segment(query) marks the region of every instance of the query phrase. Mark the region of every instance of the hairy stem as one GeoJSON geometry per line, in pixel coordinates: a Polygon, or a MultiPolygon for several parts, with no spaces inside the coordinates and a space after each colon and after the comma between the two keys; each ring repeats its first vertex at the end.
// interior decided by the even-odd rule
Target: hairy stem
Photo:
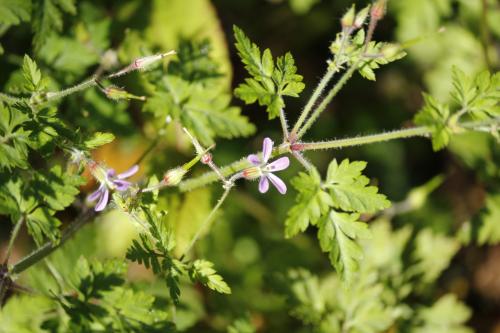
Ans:
{"type": "Polygon", "coordinates": [[[197,241],[201,235],[201,234],[211,222],[215,214],[219,209],[227,197],[232,188],[232,186],[227,186],[224,192],[220,198],[217,203],[206,218],[205,219],[199,228],[189,244],[185,249],[183,253],[180,258],[181,262],[183,259],[189,252],[197,241]]]}
{"type": "Polygon", "coordinates": [[[297,135],[297,139],[301,138],[313,124],[319,116],[326,108],[333,98],[337,95],[340,90],[351,77],[358,68],[358,63],[355,63],[345,72],[339,80],[333,87],[325,98],[321,101],[320,105],[316,108],[310,117],[304,125],[299,131],[297,135]]]}
{"type": "Polygon", "coordinates": [[[427,127],[414,127],[412,128],[399,130],[383,133],[371,135],[357,137],[320,142],[306,143],[298,143],[291,146],[292,150],[301,151],[328,149],[340,148],[360,145],[381,142],[396,139],[413,137],[418,136],[428,136],[432,131],[427,127]]]}
{"type": "Polygon", "coordinates": [[[318,84],[315,89],[298,119],[293,128],[291,132],[292,139],[294,137],[300,128],[300,127],[306,119],[313,107],[330,81],[335,73],[335,70],[328,68],[327,71],[318,84]]]}
{"type": "MultiPolygon", "coordinates": [[[[323,149],[343,148],[360,145],[376,143],[390,140],[417,137],[424,137],[429,136],[432,131],[429,127],[416,127],[383,133],[329,141],[325,142],[311,143],[296,143],[289,146],[281,145],[274,149],[272,155],[274,157],[298,151],[303,151],[323,149]]],[[[208,172],[198,177],[189,179],[184,181],[179,184],[179,189],[184,192],[188,191],[210,184],[219,180],[218,176],[213,172],[208,172]]],[[[457,133],[464,129],[475,131],[490,131],[496,126],[500,125],[500,118],[497,117],[486,121],[468,122],[461,123],[457,125],[457,133]]],[[[226,176],[237,173],[252,165],[244,158],[229,165],[221,168],[221,172],[226,176]]]]}
{"type": "Polygon", "coordinates": [[[0,93],[0,101],[2,101],[8,104],[12,104],[20,102],[24,101],[23,100],[23,98],[14,97],[6,94],[4,93],[0,93]]]}
{"type": "Polygon", "coordinates": [[[289,135],[288,126],[284,110],[282,109],[280,109],[280,114],[279,116],[283,134],[283,141],[284,143],[287,139],[288,141],[289,135]]]}
{"type": "Polygon", "coordinates": [[[18,274],[24,271],[49,255],[55,250],[61,246],[69,239],[89,221],[96,213],[92,210],[86,210],[69,225],[63,232],[60,241],[56,243],[56,242],[49,241],[28,255],[12,266],[10,273],[13,274],[18,274]]]}

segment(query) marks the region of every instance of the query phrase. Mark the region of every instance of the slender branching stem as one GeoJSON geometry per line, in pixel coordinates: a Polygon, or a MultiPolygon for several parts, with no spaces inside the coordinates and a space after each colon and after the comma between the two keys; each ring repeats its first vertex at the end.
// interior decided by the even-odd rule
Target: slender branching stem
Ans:
{"type": "Polygon", "coordinates": [[[4,93],[0,93],[0,101],[2,101],[8,104],[11,104],[18,103],[23,101],[23,98],[15,97],[8,95],[4,93]]]}
{"type": "Polygon", "coordinates": [[[303,167],[307,170],[309,170],[313,168],[313,165],[298,151],[292,151],[292,155],[298,162],[302,164],[303,167]]]}
{"type": "Polygon", "coordinates": [[[345,84],[351,77],[358,68],[359,62],[357,62],[350,67],[341,77],[332,88],[328,94],[321,102],[311,115],[310,117],[304,125],[299,131],[296,138],[297,140],[301,138],[314,123],[319,116],[326,108],[331,101],[338,93],[345,84]]]}
{"type": "MultiPolygon", "coordinates": [[[[377,143],[397,139],[402,139],[414,137],[428,137],[432,132],[431,128],[423,126],[424,127],[417,127],[364,136],[342,139],[338,139],[325,142],[318,142],[304,143],[300,142],[290,145],[280,145],[273,150],[272,156],[275,157],[289,153],[304,151],[323,149],[345,148],[359,145],[377,143]]],[[[486,131],[490,132],[500,125],[500,118],[498,117],[486,121],[466,122],[457,124],[455,132],[459,133],[465,129],[473,131],[486,131]]],[[[208,172],[198,177],[189,179],[184,181],[179,184],[179,189],[184,192],[210,184],[218,180],[218,176],[213,172],[208,172]]],[[[225,176],[238,173],[252,165],[244,158],[220,169],[225,176]]]]}
{"type": "Polygon", "coordinates": [[[411,128],[393,131],[377,134],[357,137],[320,142],[310,142],[312,143],[302,142],[291,146],[292,150],[300,151],[304,151],[328,149],[333,149],[374,143],[404,138],[419,136],[426,136],[430,134],[432,130],[427,127],[414,127],[411,128]]]}
{"type": "Polygon", "coordinates": [[[212,220],[215,214],[223,204],[231,190],[233,186],[226,186],[224,191],[222,195],[219,199],[217,203],[213,208],[209,214],[202,223],[181,256],[180,259],[182,261],[192,248],[200,237],[203,231],[208,227],[212,220]]]}
{"type": "Polygon", "coordinates": [[[326,72],[313,92],[297,121],[294,126],[292,130],[290,135],[292,139],[296,134],[300,128],[300,127],[306,119],[313,107],[332,78],[336,71],[332,68],[328,67],[326,72]]]}
{"type": "Polygon", "coordinates": [[[283,109],[280,109],[280,114],[279,116],[283,134],[283,142],[287,141],[289,137],[288,123],[287,122],[285,113],[283,109]]]}
{"type": "Polygon", "coordinates": [[[18,220],[13,229],[10,237],[4,261],[4,264],[7,264],[9,260],[12,253],[13,247],[16,240],[19,232],[25,220],[25,215],[22,215],[18,220]]]}
{"type": "MultiPolygon", "coordinates": [[[[166,57],[177,53],[173,50],[168,52],[160,54],[149,56],[135,60],[133,63],[117,71],[103,77],[94,76],[74,86],[58,91],[52,91],[44,93],[43,96],[37,95],[43,97],[41,101],[29,102],[30,105],[34,105],[41,102],[44,103],[54,101],[63,98],[67,96],[98,85],[100,79],[111,79],[131,73],[131,72],[143,69],[142,64],[145,66],[162,59],[166,57]]],[[[0,92],[0,99],[10,104],[25,101],[30,99],[24,98],[13,97],[0,92]]]]}
{"type": "Polygon", "coordinates": [[[46,95],[46,102],[48,102],[63,98],[74,93],[78,92],[97,85],[98,79],[97,77],[93,77],[89,79],[74,86],[65,89],[60,91],[51,92],[47,92],[46,95]]]}
{"type": "Polygon", "coordinates": [[[41,246],[12,266],[10,270],[10,274],[18,274],[24,271],[49,255],[55,250],[65,243],[69,239],[88,222],[91,218],[95,216],[95,212],[92,210],[86,210],[69,225],[64,230],[62,234],[61,239],[57,242],[50,241],[41,246]]]}

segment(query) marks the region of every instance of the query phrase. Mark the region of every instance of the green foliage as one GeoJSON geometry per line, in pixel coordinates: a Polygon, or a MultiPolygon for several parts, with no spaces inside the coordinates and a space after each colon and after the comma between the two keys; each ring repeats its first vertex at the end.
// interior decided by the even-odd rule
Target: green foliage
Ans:
{"type": "Polygon", "coordinates": [[[247,118],[241,115],[238,107],[230,106],[231,96],[221,90],[219,76],[215,64],[207,55],[207,43],[185,44],[179,59],[169,66],[168,75],[163,76],[159,85],[154,72],[151,76],[155,81],[156,90],[154,94],[145,104],[145,110],[152,113],[163,122],[167,116],[179,122],[198,138],[202,144],[207,145],[213,144],[216,137],[231,138],[250,135],[254,133],[255,127],[249,123],[247,118]],[[201,55],[205,57],[200,59],[201,55]]]}
{"type": "Polygon", "coordinates": [[[0,104],[0,170],[6,169],[10,170],[13,168],[27,168],[28,147],[30,143],[29,135],[32,133],[22,127],[28,120],[27,116],[14,107],[0,104]]]}
{"type": "Polygon", "coordinates": [[[289,210],[288,217],[285,222],[285,233],[286,237],[291,237],[300,232],[304,232],[310,224],[316,225],[321,216],[326,214],[328,210],[333,204],[332,198],[321,187],[321,180],[320,176],[316,170],[312,170],[309,174],[301,172],[298,176],[292,179],[291,183],[299,192],[296,198],[297,204],[289,210]]]}
{"type": "Polygon", "coordinates": [[[46,298],[40,296],[26,295],[11,298],[4,306],[0,312],[0,333],[46,333],[47,331],[41,327],[43,322],[46,320],[48,312],[52,309],[51,302],[46,298]]]}
{"type": "Polygon", "coordinates": [[[103,145],[107,144],[111,142],[115,139],[115,137],[112,133],[94,132],[91,137],[84,141],[84,147],[90,150],[95,149],[103,145]]]}
{"type": "Polygon", "coordinates": [[[430,307],[419,309],[415,320],[421,323],[416,325],[410,332],[415,333],[433,332],[440,333],[472,333],[471,329],[464,326],[464,323],[468,321],[471,316],[471,312],[466,306],[459,302],[454,294],[447,294],[439,299],[437,302],[430,307]]]}
{"type": "Polygon", "coordinates": [[[186,81],[192,82],[203,81],[220,78],[224,75],[219,72],[219,66],[217,62],[210,57],[210,52],[213,50],[209,40],[193,41],[182,39],[176,51],[177,55],[177,59],[172,61],[168,64],[168,72],[172,75],[179,77],[186,81]]]}
{"type": "Polygon", "coordinates": [[[32,21],[34,34],[33,43],[35,50],[40,50],[40,49],[51,35],[53,32],[60,32],[63,28],[63,14],[76,14],[75,0],[42,0],[34,2],[33,11],[33,19],[32,21]]]}
{"type": "Polygon", "coordinates": [[[29,21],[31,14],[31,0],[5,0],[0,3],[0,23],[7,25],[17,25],[24,21],[29,21]]]}
{"type": "Polygon", "coordinates": [[[44,238],[44,236],[56,244],[59,241],[60,235],[59,227],[61,224],[60,220],[54,216],[55,211],[44,207],[42,208],[37,208],[28,215],[27,215],[26,219],[28,231],[34,239],[37,245],[42,245],[44,238]]]}
{"type": "Polygon", "coordinates": [[[422,275],[421,280],[425,283],[433,283],[441,273],[445,269],[449,266],[451,260],[458,250],[459,246],[458,242],[454,239],[446,236],[434,233],[430,230],[426,229],[419,233],[416,239],[415,248],[413,254],[416,264],[411,268],[411,273],[422,275]],[[439,256],[435,254],[439,252],[439,256]]]}
{"type": "Polygon", "coordinates": [[[172,325],[166,320],[167,316],[165,312],[155,309],[153,305],[155,298],[142,292],[124,288],[124,275],[126,267],[123,262],[113,261],[103,263],[99,262],[89,262],[82,257],[78,262],[74,273],[76,277],[75,284],[76,294],[57,298],[59,303],[71,320],[69,325],[70,329],[76,332],[85,332],[91,330],[108,330],[112,331],[119,330],[125,332],[172,332],[172,325]]]}
{"type": "Polygon", "coordinates": [[[244,318],[240,318],[236,320],[228,327],[227,332],[228,333],[255,333],[256,331],[249,318],[245,317],[244,318]]]}
{"type": "Polygon", "coordinates": [[[432,146],[435,151],[439,150],[447,146],[451,137],[452,131],[448,126],[448,123],[450,115],[450,111],[447,105],[440,104],[431,95],[423,94],[425,103],[423,108],[418,112],[414,119],[415,123],[422,126],[428,126],[432,131],[432,146]]]}
{"type": "Polygon", "coordinates": [[[354,280],[354,274],[359,268],[359,261],[364,257],[358,241],[370,236],[370,232],[366,223],[359,221],[360,213],[372,213],[389,207],[390,203],[383,194],[378,193],[378,188],[374,186],[368,186],[369,179],[361,173],[366,168],[366,162],[359,161],[351,162],[347,159],[339,163],[334,159],[329,165],[326,179],[323,183],[317,171],[312,171],[308,174],[302,173],[292,180],[292,184],[298,191],[297,204],[290,209],[285,225],[285,233],[287,237],[295,236],[299,231],[304,232],[310,224],[318,226],[318,237],[322,251],[329,253],[330,261],[337,271],[348,283],[354,280]]]}
{"type": "Polygon", "coordinates": [[[498,244],[500,241],[500,217],[500,194],[489,194],[486,198],[486,202],[485,206],[478,215],[472,218],[471,220],[464,224],[463,228],[460,233],[462,240],[467,244],[471,243],[481,245],[491,245],[498,244]]]}
{"type": "Polygon", "coordinates": [[[500,106],[499,102],[500,96],[500,71],[492,75],[488,71],[484,71],[473,77],[468,76],[458,68],[454,67],[452,71],[452,81],[454,88],[450,95],[458,105],[469,113],[475,118],[483,119],[489,116],[493,117],[500,115],[500,106]]]}
{"type": "Polygon", "coordinates": [[[74,201],[75,197],[79,192],[78,186],[82,185],[86,182],[83,177],[65,172],[58,164],[50,169],[48,173],[37,173],[31,185],[31,194],[36,197],[39,204],[54,210],[62,210],[68,206],[74,201]]]}
{"type": "Polygon", "coordinates": [[[46,173],[35,173],[32,179],[28,180],[24,180],[20,177],[14,174],[9,176],[0,174],[0,183],[2,184],[0,192],[0,212],[11,216],[13,223],[23,216],[26,220],[29,232],[33,237],[37,244],[41,244],[45,237],[55,242],[59,239],[60,233],[58,228],[61,223],[54,215],[56,211],[63,210],[71,204],[72,204],[79,192],[78,187],[84,183],[84,179],[79,176],[64,172],[60,166],[56,165],[46,173]]]}
{"type": "Polygon", "coordinates": [[[324,188],[329,189],[333,202],[333,207],[341,209],[345,211],[349,211],[361,213],[373,213],[379,210],[389,207],[390,203],[384,195],[378,193],[378,188],[375,186],[368,186],[370,180],[360,173],[366,168],[366,162],[359,161],[351,162],[347,159],[342,161],[340,166],[335,159],[329,164],[326,180],[324,184],[324,188]]]}
{"type": "Polygon", "coordinates": [[[208,261],[199,259],[193,262],[189,270],[189,276],[193,281],[197,281],[201,283],[211,289],[224,294],[231,294],[231,289],[223,279],[213,268],[214,264],[208,261]]]}
{"type": "Polygon", "coordinates": [[[183,271],[183,263],[172,256],[172,251],[175,246],[174,236],[167,228],[164,222],[165,220],[164,215],[157,216],[152,212],[144,209],[144,213],[147,221],[147,232],[139,234],[139,240],[134,240],[127,252],[127,259],[143,264],[148,268],[152,268],[154,273],[164,278],[166,284],[169,289],[171,297],[174,303],[178,303],[180,294],[179,283],[179,278],[183,271]]]}
{"type": "Polygon", "coordinates": [[[302,76],[297,74],[297,69],[292,55],[288,53],[281,57],[278,57],[275,62],[269,49],[264,50],[262,55],[257,45],[251,42],[241,29],[235,26],[233,28],[238,53],[248,72],[252,77],[245,79],[245,83],[239,85],[235,90],[235,95],[241,99],[247,104],[251,104],[258,101],[259,105],[268,107],[266,108],[270,120],[278,116],[280,112],[285,106],[283,96],[298,97],[305,86],[302,82],[302,76]]]}
{"type": "MultiPolygon", "coordinates": [[[[29,21],[31,16],[31,10],[32,4],[31,0],[3,0],[0,4],[0,27],[5,31],[9,26],[16,25],[20,24],[22,22],[29,21]]],[[[0,56],[3,52],[3,49],[0,43],[0,56]]],[[[0,30],[0,37],[4,32],[0,30]]]]}
{"type": "Polygon", "coordinates": [[[380,68],[380,66],[403,58],[406,54],[399,45],[383,42],[370,41],[365,51],[365,32],[361,28],[353,37],[349,36],[345,37],[339,33],[330,46],[330,50],[335,57],[335,60],[330,62],[330,67],[334,70],[338,70],[346,64],[350,67],[356,65],[360,74],[365,78],[375,82],[376,78],[374,70],[380,68]]]}
{"type": "Polygon", "coordinates": [[[329,252],[329,257],[332,264],[338,273],[342,275],[345,280],[349,283],[354,280],[354,273],[359,270],[359,262],[363,257],[363,252],[358,243],[360,239],[371,238],[371,234],[366,223],[359,221],[359,214],[355,214],[339,213],[333,210],[324,218],[319,222],[318,229],[318,237],[321,248],[324,252],[329,252]]]}
{"type": "Polygon", "coordinates": [[[44,87],[44,81],[42,80],[42,76],[40,71],[35,61],[31,59],[27,54],[24,57],[22,70],[24,79],[26,80],[25,91],[32,92],[40,90],[44,87]]]}
{"type": "MultiPolygon", "coordinates": [[[[151,268],[156,275],[163,277],[170,291],[170,296],[175,304],[179,304],[180,290],[179,280],[182,275],[187,273],[193,282],[199,282],[211,289],[223,293],[230,293],[231,289],[215,271],[211,262],[204,260],[196,260],[191,263],[186,263],[174,258],[173,253],[175,246],[174,234],[168,228],[165,222],[165,215],[157,216],[148,210],[143,209],[144,214],[148,223],[147,232],[141,233],[138,240],[134,240],[127,252],[127,259],[143,264],[147,268],[151,268]]],[[[140,219],[137,215],[135,219],[140,219]]]]}
{"type": "MultiPolygon", "coordinates": [[[[453,133],[464,130],[459,123],[460,118],[467,115],[477,119],[484,119],[493,118],[499,114],[500,110],[498,102],[500,85],[500,72],[492,75],[487,71],[482,72],[475,77],[467,77],[462,71],[455,67],[453,70],[453,83],[454,89],[451,93],[451,96],[458,105],[460,110],[450,111],[449,105],[440,103],[430,95],[424,94],[424,107],[414,116],[414,121],[417,125],[426,126],[432,130],[432,144],[435,151],[445,148],[448,144],[453,133]]],[[[491,133],[495,134],[497,130],[492,128],[491,133]]]]}
{"type": "MultiPolygon", "coordinates": [[[[358,274],[353,277],[350,288],[345,288],[338,276],[331,274],[319,277],[303,269],[292,269],[276,281],[279,293],[286,295],[289,312],[308,326],[310,331],[330,333],[351,332],[375,333],[390,330],[409,332],[471,332],[464,324],[470,316],[470,310],[452,294],[446,294],[430,307],[420,302],[423,290],[420,286],[429,286],[428,275],[411,275],[417,265],[423,271],[434,268],[434,262],[416,263],[408,260],[408,255],[415,256],[420,250],[411,243],[412,229],[407,227],[397,230],[391,230],[389,220],[382,219],[372,223],[373,238],[363,240],[360,244],[366,255],[358,274]]],[[[425,229],[417,234],[417,238],[427,238],[427,248],[442,250],[442,240],[438,237],[428,238],[429,231],[425,229]]],[[[441,272],[432,275],[433,281],[437,279],[441,272]]],[[[450,258],[449,254],[442,252],[444,257],[450,258]]]]}
{"type": "MultiPolygon", "coordinates": [[[[366,162],[333,159],[324,178],[314,167],[290,180],[298,195],[284,224],[287,239],[315,225],[317,242],[311,232],[292,241],[284,240],[272,218],[283,212],[287,200],[276,201],[274,193],[260,202],[234,189],[224,205],[224,215],[215,213],[212,233],[192,248],[193,235],[199,236],[211,208],[211,188],[205,188],[182,194],[172,187],[161,191],[141,192],[142,187],[161,186],[157,176],[173,165],[180,165],[192,148],[178,136],[178,128],[185,127],[206,147],[221,139],[253,135],[256,129],[230,101],[231,69],[224,35],[209,0],[129,1],[6,0],[0,2],[0,38],[14,52],[2,58],[3,90],[16,96],[0,93],[0,215],[33,236],[35,249],[18,247],[19,236],[5,265],[0,265],[0,302],[6,301],[0,312],[0,333],[225,331],[247,333],[259,331],[288,331],[337,333],[424,332],[471,332],[465,325],[472,312],[448,290],[456,290],[448,275],[438,279],[451,263],[459,248],[458,240],[450,236],[451,224],[437,227],[441,213],[450,216],[447,206],[436,213],[424,204],[441,179],[413,190],[390,210],[388,201],[364,174],[366,162]],[[122,192],[112,176],[94,177],[86,187],[80,174],[102,160],[118,169],[134,163],[141,154],[141,179],[122,192]],[[84,196],[99,186],[108,186],[112,194],[108,208],[95,222],[84,196]],[[175,49],[178,55],[163,59],[144,71],[116,77],[108,74],[134,65],[134,59],[175,49]],[[87,78],[101,77],[100,83],[146,96],[147,102],[111,101],[87,78]],[[68,243],[59,244],[63,222],[66,235],[87,223],[68,243]],[[145,143],[154,138],[154,158],[144,160],[145,143]],[[25,288],[37,295],[26,297],[17,292],[25,288]],[[319,250],[326,252],[335,272],[326,263],[319,250]],[[219,272],[235,281],[231,289],[219,272]],[[62,245],[53,254],[47,255],[52,246],[62,245]],[[4,298],[4,285],[14,282],[4,298]],[[122,251],[109,252],[110,242],[122,251]],[[99,148],[116,139],[116,146],[99,148]],[[422,208],[415,216],[407,212],[422,208]],[[33,49],[22,49],[32,41],[33,49]],[[18,262],[19,253],[28,254],[18,262]],[[130,238],[121,237],[124,229],[130,238]],[[247,223],[253,218],[260,223],[247,223]]],[[[401,41],[415,38],[444,41],[448,54],[468,54],[467,63],[453,68],[451,100],[442,99],[433,86],[414,122],[431,132],[435,150],[443,148],[451,141],[453,151],[461,157],[467,167],[479,171],[487,193],[485,206],[458,234],[468,244],[486,245],[500,243],[499,214],[500,198],[496,191],[498,145],[492,136],[471,135],[471,129],[498,135],[499,74],[477,73],[489,55],[492,68],[496,68],[489,39],[500,31],[491,15],[499,10],[490,6],[482,18],[464,14],[462,9],[480,4],[409,0],[397,2],[389,8],[400,22],[403,11],[409,24],[396,27],[414,31],[401,41]],[[445,22],[447,32],[430,36],[445,22]],[[483,48],[475,38],[480,26],[483,48]],[[471,31],[456,27],[461,24],[475,26],[471,31]]],[[[236,48],[250,76],[233,93],[247,104],[256,103],[267,108],[269,120],[277,117],[285,106],[285,96],[298,97],[305,87],[290,52],[274,59],[270,49],[261,50],[235,26],[236,48]]],[[[371,41],[365,50],[365,29],[352,34],[344,28],[331,45],[330,74],[353,66],[363,77],[374,81],[376,69],[405,55],[402,49],[415,42],[396,44],[371,41]]],[[[316,28],[297,37],[309,48],[319,32],[327,30],[331,17],[320,10],[311,13],[316,28]]],[[[391,173],[402,165],[396,142],[381,156],[370,155],[375,167],[392,165],[391,173]]],[[[241,156],[241,143],[224,143],[213,157],[217,164],[241,156]]],[[[400,83],[406,93],[412,91],[410,82],[398,80],[398,70],[384,73],[382,96],[400,83]]],[[[424,68],[451,67],[452,62],[441,61],[433,48],[425,48],[424,68]]],[[[399,187],[391,192],[396,199],[411,182],[403,169],[392,182],[399,187]]],[[[318,99],[308,103],[314,108],[332,85],[341,89],[348,75],[340,81],[326,83],[316,90],[318,99]]],[[[221,170],[228,179],[240,179],[245,159],[221,170]]],[[[318,0],[288,0],[296,14],[308,11],[318,0]]],[[[284,138],[279,155],[309,144],[284,138]]],[[[426,70],[421,73],[423,82],[444,79],[443,74],[426,70]]],[[[412,129],[371,136],[366,140],[391,139],[412,129]]],[[[360,126],[371,125],[372,116],[356,119],[360,126]]],[[[213,172],[197,179],[217,179],[213,172]]],[[[344,139],[341,144],[352,145],[358,140],[344,139]]],[[[312,160],[323,163],[321,156],[313,156],[312,160]]],[[[189,174],[197,177],[195,168],[189,174]]]]}

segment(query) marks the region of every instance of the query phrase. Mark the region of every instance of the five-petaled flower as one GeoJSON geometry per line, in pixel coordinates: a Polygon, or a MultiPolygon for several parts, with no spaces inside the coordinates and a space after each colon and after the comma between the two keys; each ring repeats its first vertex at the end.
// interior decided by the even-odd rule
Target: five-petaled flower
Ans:
{"type": "Polygon", "coordinates": [[[95,207],[95,211],[103,211],[107,204],[109,199],[109,190],[125,191],[133,184],[125,179],[135,174],[138,170],[140,166],[135,165],[123,173],[117,174],[113,168],[105,169],[97,163],[92,161],[89,166],[92,174],[100,184],[99,188],[96,191],[89,195],[88,200],[93,201],[99,199],[95,207]]]}
{"type": "Polygon", "coordinates": [[[262,159],[257,155],[253,154],[249,155],[247,159],[254,166],[244,170],[242,173],[243,177],[251,180],[260,178],[259,185],[259,191],[262,193],[266,193],[269,188],[269,180],[281,194],[285,194],[287,190],[286,184],[278,177],[271,172],[285,170],[290,164],[288,157],[282,157],[270,163],[268,163],[273,147],[273,141],[269,138],[265,138],[263,142],[262,159]]]}

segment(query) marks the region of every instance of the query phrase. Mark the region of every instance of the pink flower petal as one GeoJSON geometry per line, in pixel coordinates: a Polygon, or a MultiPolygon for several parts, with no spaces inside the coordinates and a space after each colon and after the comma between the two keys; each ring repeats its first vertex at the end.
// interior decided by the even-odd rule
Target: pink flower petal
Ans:
{"type": "Polygon", "coordinates": [[[115,170],[112,168],[109,169],[108,168],[106,172],[109,179],[109,177],[114,177],[116,174],[115,170]]]}
{"type": "Polygon", "coordinates": [[[117,175],[117,178],[120,179],[125,179],[130,177],[135,174],[139,170],[139,166],[137,165],[135,165],[131,167],[131,168],[124,172],[117,175]]]}
{"type": "Polygon", "coordinates": [[[271,172],[276,171],[280,171],[285,169],[289,167],[290,162],[288,157],[282,157],[278,159],[269,164],[265,167],[265,169],[271,172]]]}
{"type": "Polygon", "coordinates": [[[89,195],[87,199],[88,201],[92,202],[98,199],[102,194],[105,189],[105,185],[103,184],[101,184],[98,189],[89,195]]]}
{"type": "Polygon", "coordinates": [[[268,173],[266,176],[272,183],[281,194],[285,194],[287,190],[287,187],[285,183],[278,177],[271,173],[268,173]]]}
{"type": "Polygon", "coordinates": [[[124,180],[116,179],[112,181],[114,182],[112,183],[116,186],[116,190],[121,191],[125,191],[130,187],[132,183],[124,180]]]}
{"type": "Polygon", "coordinates": [[[273,147],[273,141],[269,138],[265,138],[263,142],[263,147],[262,151],[263,155],[262,162],[266,164],[269,159],[270,158],[273,147]]]}
{"type": "Polygon", "coordinates": [[[262,176],[259,181],[259,192],[264,193],[266,193],[268,191],[269,187],[269,183],[268,179],[264,176],[262,176]]]}
{"type": "Polygon", "coordinates": [[[256,166],[260,165],[261,163],[260,159],[257,155],[253,154],[252,154],[248,156],[247,159],[250,163],[256,166]]]}
{"type": "Polygon", "coordinates": [[[96,200],[102,195],[102,191],[101,191],[98,189],[88,196],[87,200],[91,202],[95,201],[96,200]]]}
{"type": "Polygon", "coordinates": [[[108,189],[105,189],[99,201],[95,207],[95,211],[100,211],[104,210],[108,202],[109,194],[109,193],[108,189]]]}

